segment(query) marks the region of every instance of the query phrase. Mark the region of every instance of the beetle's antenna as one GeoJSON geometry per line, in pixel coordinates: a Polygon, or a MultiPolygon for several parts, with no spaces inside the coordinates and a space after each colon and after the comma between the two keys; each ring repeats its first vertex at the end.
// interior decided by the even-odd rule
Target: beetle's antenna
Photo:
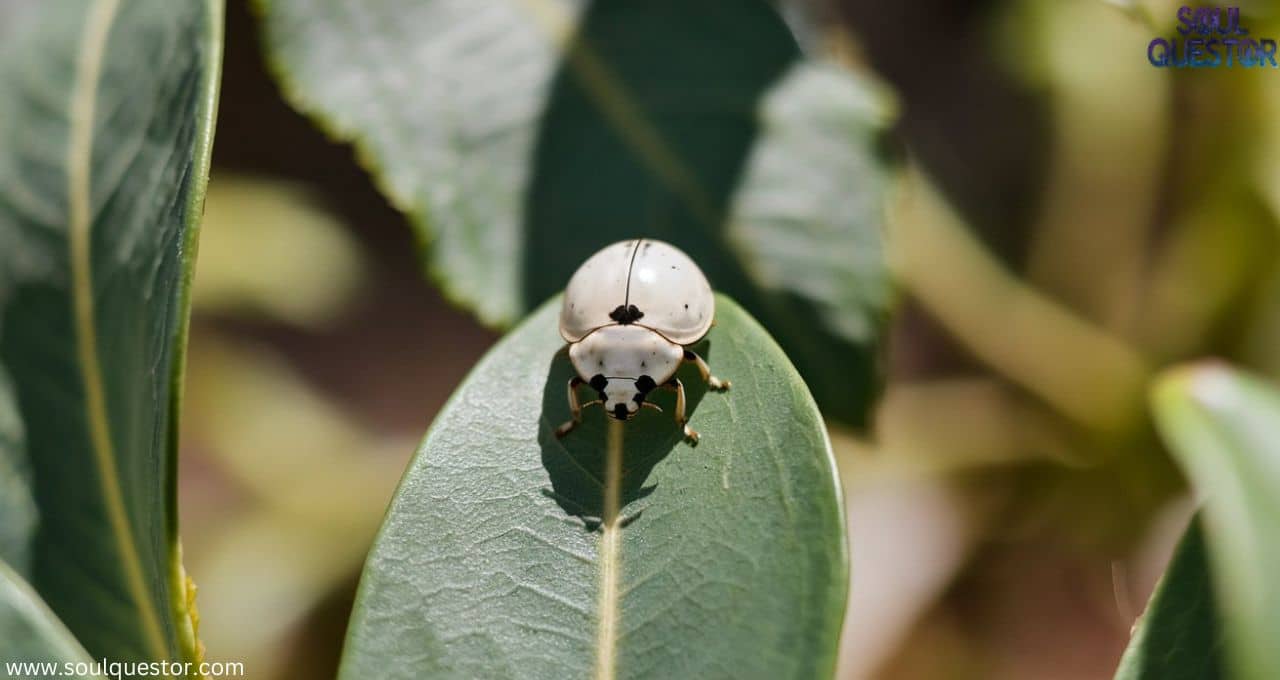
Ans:
{"type": "Polygon", "coordinates": [[[645,401],[641,403],[641,407],[651,408],[656,410],[659,412],[663,412],[663,409],[655,403],[645,401]]]}
{"type": "Polygon", "coordinates": [[[589,406],[596,405],[601,405],[604,403],[599,399],[595,399],[581,404],[581,408],[585,408],[589,406]]]}

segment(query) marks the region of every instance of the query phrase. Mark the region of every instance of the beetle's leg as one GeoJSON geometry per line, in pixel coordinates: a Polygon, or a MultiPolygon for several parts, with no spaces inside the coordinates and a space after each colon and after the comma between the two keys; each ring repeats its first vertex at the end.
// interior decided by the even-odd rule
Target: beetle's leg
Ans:
{"type": "Polygon", "coordinates": [[[585,382],[579,376],[574,376],[568,383],[567,389],[568,401],[571,413],[571,419],[557,428],[556,435],[558,438],[566,435],[576,427],[582,420],[581,414],[582,408],[577,395],[577,388],[585,382]]]}
{"type": "Polygon", "coordinates": [[[727,390],[732,386],[729,380],[722,380],[712,375],[708,364],[696,353],[691,350],[686,349],[684,352],[684,361],[688,363],[694,363],[698,370],[701,376],[708,384],[711,389],[720,391],[727,390]]]}
{"type": "Polygon", "coordinates": [[[687,425],[686,416],[686,402],[685,393],[683,385],[679,379],[673,378],[662,386],[676,392],[676,402],[674,412],[674,418],[677,424],[683,427],[683,434],[691,443],[696,445],[699,439],[698,433],[687,425]]]}

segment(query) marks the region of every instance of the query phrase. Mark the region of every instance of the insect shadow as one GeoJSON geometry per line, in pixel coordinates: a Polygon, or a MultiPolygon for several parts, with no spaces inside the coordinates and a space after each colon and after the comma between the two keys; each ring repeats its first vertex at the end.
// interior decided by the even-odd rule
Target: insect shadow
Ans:
{"type": "MultiPolygon", "coordinates": [[[[584,408],[582,423],[564,437],[556,437],[555,429],[570,417],[565,386],[575,373],[564,348],[551,360],[544,385],[539,435],[542,463],[550,478],[551,488],[543,489],[543,493],[554,500],[567,515],[581,519],[589,532],[598,529],[603,513],[607,434],[610,419],[598,405],[584,408]]],[[[682,428],[674,421],[675,394],[660,388],[651,393],[648,400],[662,408],[662,412],[647,408],[625,423],[621,480],[621,514],[624,525],[638,518],[646,499],[657,487],[645,484],[655,466],[674,451],[683,440],[682,428]]],[[[676,373],[686,389],[686,412],[696,430],[695,413],[708,388],[693,365],[685,365],[676,373]]],[[[711,345],[705,340],[691,347],[706,359],[711,345]]],[[[584,403],[595,398],[590,387],[583,385],[579,394],[584,403]]],[[[685,447],[684,455],[699,455],[696,448],[685,447]]]]}

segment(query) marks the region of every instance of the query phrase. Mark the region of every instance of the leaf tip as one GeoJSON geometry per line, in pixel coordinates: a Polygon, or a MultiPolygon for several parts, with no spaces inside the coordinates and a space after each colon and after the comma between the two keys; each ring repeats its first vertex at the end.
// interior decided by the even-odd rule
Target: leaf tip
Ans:
{"type": "Polygon", "coordinates": [[[1178,366],[1166,371],[1158,378],[1152,391],[1153,407],[1158,413],[1178,405],[1196,407],[1214,412],[1232,411],[1240,400],[1239,380],[1240,376],[1223,360],[1212,358],[1178,366]]]}

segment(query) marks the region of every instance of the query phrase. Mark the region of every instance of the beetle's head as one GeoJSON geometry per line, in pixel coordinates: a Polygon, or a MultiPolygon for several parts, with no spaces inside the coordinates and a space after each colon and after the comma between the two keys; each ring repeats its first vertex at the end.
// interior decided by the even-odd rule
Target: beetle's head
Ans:
{"type": "Polygon", "coordinates": [[[597,390],[601,404],[608,415],[618,420],[629,420],[639,412],[649,392],[656,386],[651,377],[642,375],[638,378],[607,377],[598,374],[590,380],[590,385],[597,390]]]}

